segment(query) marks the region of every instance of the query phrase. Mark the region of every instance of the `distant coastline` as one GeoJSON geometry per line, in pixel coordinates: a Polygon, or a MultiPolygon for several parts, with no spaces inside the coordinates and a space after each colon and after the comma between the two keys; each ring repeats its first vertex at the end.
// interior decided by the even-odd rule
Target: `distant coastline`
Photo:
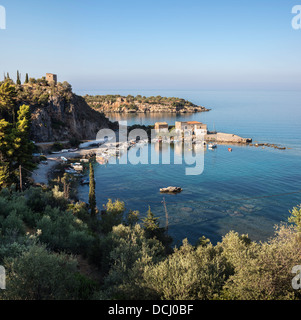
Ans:
{"type": "Polygon", "coordinates": [[[114,113],[179,113],[177,114],[186,113],[207,112],[211,110],[193,103],[184,99],[173,97],[168,97],[154,96],[148,97],[139,95],[135,96],[130,95],[126,96],[116,95],[85,95],[83,97],[88,105],[92,108],[96,110],[105,114],[114,113]]]}

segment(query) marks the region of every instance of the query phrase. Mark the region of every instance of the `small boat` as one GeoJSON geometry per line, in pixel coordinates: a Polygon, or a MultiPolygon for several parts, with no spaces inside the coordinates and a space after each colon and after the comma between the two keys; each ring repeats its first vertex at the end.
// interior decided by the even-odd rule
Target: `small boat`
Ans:
{"type": "Polygon", "coordinates": [[[82,179],[80,183],[83,185],[88,184],[89,184],[90,180],[89,182],[89,179],[82,179]]]}
{"type": "Polygon", "coordinates": [[[228,151],[231,152],[232,152],[232,148],[228,148],[228,151]]]}
{"type": "Polygon", "coordinates": [[[73,174],[78,172],[77,171],[73,169],[65,169],[65,173],[73,174]]]}
{"type": "Polygon", "coordinates": [[[208,149],[213,149],[217,148],[217,145],[215,144],[208,144],[208,149]]]}

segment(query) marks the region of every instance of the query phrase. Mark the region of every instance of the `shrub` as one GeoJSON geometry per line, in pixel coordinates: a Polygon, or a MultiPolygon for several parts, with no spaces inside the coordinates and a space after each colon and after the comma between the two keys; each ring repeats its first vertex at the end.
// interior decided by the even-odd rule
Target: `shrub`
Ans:
{"type": "Polygon", "coordinates": [[[41,234],[38,239],[43,243],[47,244],[49,248],[55,251],[65,251],[65,252],[77,254],[86,252],[93,241],[93,236],[90,235],[86,224],[72,215],[70,211],[62,212],[57,208],[46,207],[45,214],[42,218],[37,224],[37,228],[41,230],[41,234]]]}
{"type": "Polygon", "coordinates": [[[144,272],[144,278],[146,282],[146,286],[156,292],[157,298],[171,300],[213,299],[217,297],[223,285],[225,279],[226,259],[220,256],[219,251],[214,248],[211,244],[207,246],[200,246],[196,248],[190,245],[187,240],[183,240],[183,245],[165,260],[154,266],[148,266],[144,272]]]}
{"type": "Polygon", "coordinates": [[[161,243],[155,239],[146,239],[144,230],[137,224],[133,227],[121,225],[113,227],[112,231],[103,242],[103,259],[102,263],[104,268],[110,268],[108,276],[105,279],[105,283],[104,287],[108,298],[115,299],[143,299],[152,297],[152,291],[145,287],[143,278],[143,274],[145,267],[161,260],[164,255],[164,249],[161,243]]]}
{"type": "Polygon", "coordinates": [[[6,270],[6,286],[7,290],[3,290],[2,296],[6,299],[17,300],[50,300],[75,299],[79,298],[80,294],[81,281],[75,281],[77,277],[76,262],[73,258],[63,254],[54,254],[47,251],[45,247],[33,245],[27,252],[24,252],[21,256],[14,259],[6,259],[4,263],[6,270]]]}

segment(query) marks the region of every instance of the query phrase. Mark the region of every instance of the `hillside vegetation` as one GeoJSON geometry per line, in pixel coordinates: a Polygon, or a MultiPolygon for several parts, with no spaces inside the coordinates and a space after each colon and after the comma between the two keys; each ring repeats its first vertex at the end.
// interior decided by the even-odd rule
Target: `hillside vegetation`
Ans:
{"type": "Polygon", "coordinates": [[[130,95],[126,96],[114,95],[99,95],[93,96],[89,95],[85,95],[84,98],[87,103],[93,108],[101,112],[106,113],[146,113],[150,112],[169,113],[185,113],[204,112],[209,110],[204,107],[193,104],[193,103],[183,99],[172,97],[166,97],[156,96],[147,97],[139,95],[135,97],[130,95]]]}
{"type": "Polygon", "coordinates": [[[292,288],[292,268],[301,262],[301,239],[300,208],[295,208],[290,219],[292,225],[283,225],[276,229],[275,236],[266,242],[260,243],[254,242],[246,235],[240,235],[233,231],[229,232],[215,245],[201,235],[197,244],[191,244],[185,239],[180,247],[170,248],[171,240],[165,229],[160,227],[158,218],[154,217],[150,209],[144,219],[140,218],[139,212],[127,210],[123,202],[109,200],[99,217],[91,214],[86,204],[70,202],[58,188],[51,190],[43,190],[39,188],[31,188],[22,193],[4,188],[0,193],[0,265],[5,266],[7,275],[6,290],[0,290],[0,299],[119,299],[210,300],[214,299],[249,300],[300,299],[300,291],[292,288]]]}
{"type": "MultiPolygon", "coordinates": [[[[20,84],[14,83],[11,79],[7,79],[3,82],[0,82],[0,87],[6,85],[6,89],[3,87],[2,94],[11,96],[10,114],[14,116],[21,105],[29,105],[31,114],[31,138],[36,142],[44,142],[60,140],[68,140],[72,138],[83,139],[95,139],[98,131],[103,128],[107,128],[113,125],[104,115],[90,108],[83,98],[73,93],[71,85],[67,82],[59,83],[56,85],[53,83],[48,83],[44,77],[40,79],[30,78],[27,83],[20,84]],[[11,92],[4,92],[8,87],[11,92]]],[[[5,108],[1,108],[2,117],[7,116],[3,113],[5,108]]]]}

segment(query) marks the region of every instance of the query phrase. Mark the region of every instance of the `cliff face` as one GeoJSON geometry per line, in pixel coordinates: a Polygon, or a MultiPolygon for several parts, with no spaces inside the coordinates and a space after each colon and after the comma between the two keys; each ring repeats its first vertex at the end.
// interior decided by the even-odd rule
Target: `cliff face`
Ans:
{"type": "Polygon", "coordinates": [[[72,93],[67,97],[59,94],[49,97],[48,102],[42,106],[37,105],[31,106],[32,116],[31,135],[33,140],[37,142],[61,141],[68,140],[72,138],[83,139],[95,139],[98,131],[102,128],[108,128],[111,124],[109,120],[102,114],[90,108],[83,98],[72,93]]]}

